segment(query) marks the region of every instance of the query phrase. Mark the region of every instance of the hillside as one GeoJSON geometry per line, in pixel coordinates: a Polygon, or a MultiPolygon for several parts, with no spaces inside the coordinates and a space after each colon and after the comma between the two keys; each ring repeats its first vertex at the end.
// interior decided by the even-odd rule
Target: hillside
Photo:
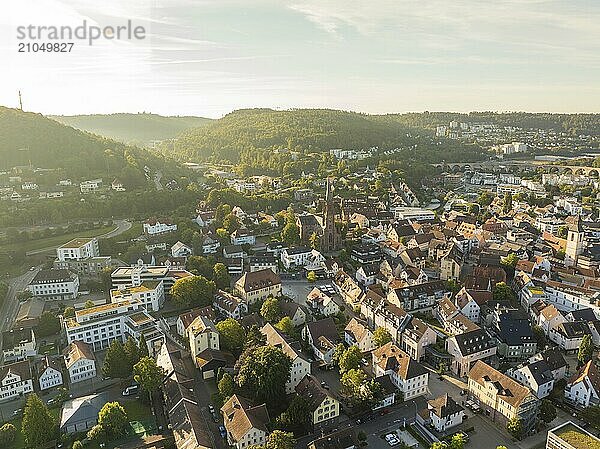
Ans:
{"type": "Polygon", "coordinates": [[[0,106],[0,168],[5,170],[15,166],[31,165],[36,168],[57,169],[56,176],[78,179],[90,177],[120,177],[128,187],[138,187],[146,183],[143,171],[145,165],[154,168],[163,167],[166,163],[163,158],[141,149],[129,146],[95,135],[80,131],[38,114],[0,106]]]}
{"type": "MultiPolygon", "coordinates": [[[[432,151],[441,153],[438,147],[434,148],[430,138],[430,133],[426,131],[421,132],[413,130],[395,120],[386,117],[334,110],[320,109],[302,109],[279,111],[268,109],[250,109],[235,111],[203,127],[184,132],[174,143],[170,142],[162,146],[163,150],[171,152],[183,159],[206,159],[211,158],[239,162],[247,152],[255,150],[293,150],[303,152],[326,152],[333,148],[363,149],[376,146],[382,148],[408,147],[418,143],[423,145],[423,157],[430,146],[432,151]]],[[[447,158],[453,152],[450,147],[443,156],[447,158]]]]}
{"type": "Polygon", "coordinates": [[[422,113],[390,114],[383,116],[404,126],[421,129],[435,129],[436,125],[447,124],[453,120],[469,123],[488,123],[500,126],[514,126],[526,129],[535,129],[554,130],[560,132],[566,132],[572,135],[584,134],[589,135],[600,135],[600,114],[565,114],[545,113],[511,112],[506,113],[486,112],[455,113],[451,112],[426,112],[422,113]]]}
{"type": "Polygon", "coordinates": [[[72,127],[126,143],[145,145],[154,140],[161,140],[173,138],[188,129],[202,126],[213,121],[207,118],[187,116],[163,116],[145,113],[132,114],[126,113],[111,114],[78,115],[72,116],[50,116],[56,121],[72,127]]]}

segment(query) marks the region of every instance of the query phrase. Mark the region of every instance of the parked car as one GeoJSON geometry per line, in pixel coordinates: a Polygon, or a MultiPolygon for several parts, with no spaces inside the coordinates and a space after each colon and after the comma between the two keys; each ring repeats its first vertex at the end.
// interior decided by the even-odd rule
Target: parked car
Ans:
{"type": "Polygon", "coordinates": [[[128,396],[133,395],[137,393],[139,389],[139,386],[137,385],[130,385],[122,391],[122,395],[124,396],[128,396]]]}
{"type": "Polygon", "coordinates": [[[394,434],[390,433],[390,434],[385,435],[385,439],[390,446],[394,446],[399,444],[401,442],[400,441],[396,434],[394,434]]]}
{"type": "Polygon", "coordinates": [[[208,408],[211,414],[213,414],[215,411],[214,407],[211,403],[210,405],[209,403],[208,408]]]}
{"type": "Polygon", "coordinates": [[[15,410],[14,410],[12,414],[14,418],[15,417],[20,416],[23,412],[23,410],[21,409],[17,409],[15,410]]]}
{"type": "Polygon", "coordinates": [[[219,431],[222,438],[225,438],[226,436],[226,431],[225,427],[221,425],[220,427],[219,425],[219,431]]]}

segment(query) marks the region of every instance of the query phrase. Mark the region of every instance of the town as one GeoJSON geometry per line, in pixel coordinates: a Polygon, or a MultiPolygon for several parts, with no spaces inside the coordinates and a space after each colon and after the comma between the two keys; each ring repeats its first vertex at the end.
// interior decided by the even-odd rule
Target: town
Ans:
{"type": "MultiPolygon", "coordinates": [[[[146,182],[184,207],[170,213],[150,213],[153,207],[51,229],[43,226],[6,233],[4,240],[14,247],[23,240],[48,242],[12,255],[4,286],[0,410],[0,446],[7,447],[235,449],[464,448],[600,448],[600,376],[597,350],[600,346],[600,222],[598,216],[599,168],[593,154],[546,156],[547,139],[558,142],[559,152],[597,146],[594,136],[555,139],[556,134],[455,122],[435,126],[431,144],[444,145],[453,140],[472,139],[488,151],[482,160],[428,163],[420,180],[393,164],[406,148],[333,149],[319,156],[284,150],[290,161],[320,157],[319,169],[286,176],[244,174],[244,170],[215,162],[189,162],[181,169],[202,180],[193,190],[155,168],[143,167],[146,182]]],[[[3,172],[2,201],[17,209],[73,197],[79,202],[114,201],[129,193],[131,183],[118,179],[56,179],[50,187],[44,171],[22,165],[3,172]]]]}

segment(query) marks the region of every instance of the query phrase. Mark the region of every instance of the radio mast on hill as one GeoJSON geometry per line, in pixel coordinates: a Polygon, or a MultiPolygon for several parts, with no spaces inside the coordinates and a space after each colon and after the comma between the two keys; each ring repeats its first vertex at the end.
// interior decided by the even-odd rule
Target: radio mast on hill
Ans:
{"type": "Polygon", "coordinates": [[[18,92],[19,102],[19,108],[22,112],[23,110],[22,97],[20,89],[18,92]]]}

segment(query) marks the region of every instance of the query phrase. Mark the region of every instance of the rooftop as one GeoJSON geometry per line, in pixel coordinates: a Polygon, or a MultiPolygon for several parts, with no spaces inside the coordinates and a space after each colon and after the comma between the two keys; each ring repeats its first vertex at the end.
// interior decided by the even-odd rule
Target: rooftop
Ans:
{"type": "Polygon", "coordinates": [[[600,439],[597,438],[571,422],[568,422],[550,431],[576,449],[600,449],[600,439]]]}

